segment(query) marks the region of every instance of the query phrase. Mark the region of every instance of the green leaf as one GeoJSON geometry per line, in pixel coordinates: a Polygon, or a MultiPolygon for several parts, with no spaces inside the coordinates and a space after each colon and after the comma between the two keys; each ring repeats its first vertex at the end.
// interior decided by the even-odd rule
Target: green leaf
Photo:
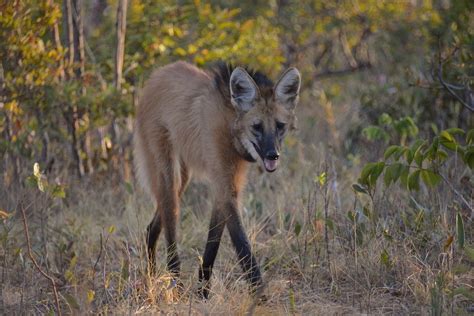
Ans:
{"type": "Polygon", "coordinates": [[[441,180],[442,179],[440,175],[430,170],[428,170],[424,169],[426,170],[421,170],[421,177],[426,185],[432,187],[436,186],[441,180]]]}
{"type": "Polygon", "coordinates": [[[369,183],[371,187],[375,186],[377,180],[380,175],[383,171],[385,167],[385,162],[379,162],[377,163],[376,163],[369,176],[369,183]]]}
{"type": "Polygon", "coordinates": [[[299,237],[299,235],[301,232],[302,227],[300,223],[298,221],[295,223],[294,232],[297,237],[298,235],[299,237]]]}
{"type": "Polygon", "coordinates": [[[439,149],[436,154],[439,161],[441,162],[445,161],[448,157],[448,153],[445,151],[441,149],[439,149]]]}
{"type": "Polygon", "coordinates": [[[394,145],[390,146],[386,149],[386,150],[384,154],[384,159],[387,160],[400,148],[400,146],[394,145]]]}
{"type": "Polygon", "coordinates": [[[362,211],[365,216],[369,219],[372,219],[372,212],[371,212],[369,207],[367,205],[365,206],[364,206],[362,211]]]}
{"type": "Polygon", "coordinates": [[[383,249],[383,250],[380,255],[380,260],[383,265],[388,268],[390,268],[392,263],[391,262],[390,257],[386,249],[383,249]]]}
{"type": "Polygon", "coordinates": [[[451,135],[464,135],[465,133],[465,131],[459,128],[451,128],[444,130],[451,135]]]}
{"type": "Polygon", "coordinates": [[[445,139],[447,141],[451,142],[455,142],[455,140],[453,136],[446,130],[443,130],[440,134],[441,138],[445,139]]]}
{"type": "Polygon", "coordinates": [[[325,222],[328,228],[332,231],[334,231],[334,222],[329,218],[327,218],[325,222]]]}
{"type": "Polygon", "coordinates": [[[127,181],[123,184],[125,184],[125,188],[127,192],[131,195],[133,194],[133,189],[132,184],[128,181],[127,181]]]}
{"type": "Polygon", "coordinates": [[[361,175],[358,182],[362,184],[368,185],[369,183],[368,178],[374,168],[375,168],[376,164],[374,163],[367,163],[364,167],[362,171],[361,170],[361,175]]]}
{"type": "Polygon", "coordinates": [[[95,296],[95,291],[91,289],[90,288],[87,292],[87,299],[88,303],[90,303],[94,300],[95,296]]]}
{"type": "Polygon", "coordinates": [[[419,189],[419,184],[420,170],[416,170],[408,176],[408,189],[418,191],[419,189]]]}
{"type": "Polygon", "coordinates": [[[417,135],[418,133],[418,128],[415,123],[412,117],[407,116],[395,122],[395,129],[402,135],[412,136],[412,137],[417,135]]]}
{"type": "Polygon", "coordinates": [[[63,294],[67,302],[73,309],[80,310],[80,307],[75,297],[68,293],[65,293],[63,294]]]}
{"type": "Polygon", "coordinates": [[[393,121],[392,117],[388,114],[387,113],[383,113],[378,119],[378,123],[381,125],[389,126],[391,125],[393,121]]]}
{"type": "Polygon", "coordinates": [[[458,147],[458,145],[455,140],[454,137],[445,130],[440,133],[440,137],[439,141],[441,145],[448,149],[452,151],[456,151],[458,147]]]}
{"type": "Polygon", "coordinates": [[[413,160],[414,156],[413,152],[408,148],[406,148],[405,151],[405,157],[408,164],[411,164],[413,160]]]}
{"type": "Polygon", "coordinates": [[[397,162],[390,165],[385,169],[384,182],[386,186],[388,186],[392,183],[395,183],[399,178],[400,177],[403,170],[403,166],[405,166],[401,163],[397,162]]]}
{"type": "Polygon", "coordinates": [[[470,169],[474,169],[474,147],[473,145],[469,145],[467,146],[463,156],[463,159],[466,164],[470,169]]]}
{"type": "Polygon", "coordinates": [[[408,187],[408,182],[409,170],[409,166],[403,165],[402,168],[400,177],[401,187],[405,189],[408,187]]]}
{"type": "Polygon", "coordinates": [[[474,144],[474,129],[472,129],[468,131],[466,137],[466,143],[469,144],[474,144]]]}
{"type": "Polygon", "coordinates": [[[368,194],[368,190],[363,186],[359,184],[353,184],[352,187],[354,191],[365,194],[368,194]]]}
{"type": "Polygon", "coordinates": [[[66,194],[63,186],[58,184],[54,186],[52,192],[51,190],[51,195],[56,198],[65,198],[66,196],[66,194]]]}
{"type": "Polygon", "coordinates": [[[322,172],[321,174],[316,177],[315,181],[318,182],[320,186],[324,186],[325,183],[326,185],[327,180],[327,176],[326,172],[322,172]]]}
{"type": "Polygon", "coordinates": [[[390,186],[390,185],[393,181],[393,175],[392,166],[390,166],[386,168],[384,176],[384,183],[386,187],[390,186]]]}
{"type": "Polygon", "coordinates": [[[423,150],[424,145],[423,144],[419,146],[414,153],[414,159],[416,164],[421,168],[422,164],[424,159],[423,150]]]}
{"type": "MultiPolygon", "coordinates": [[[[427,142],[421,139],[417,139],[412,145],[409,150],[411,154],[412,159],[414,158],[416,163],[420,166],[420,165],[418,162],[420,158],[420,154],[422,158],[422,150],[425,146],[427,142]]],[[[412,160],[408,162],[409,164],[410,164],[412,160]]],[[[407,160],[408,161],[408,157],[407,160]]]]}
{"type": "Polygon", "coordinates": [[[400,146],[399,147],[395,152],[393,155],[393,160],[398,161],[403,154],[408,150],[406,147],[400,146]]]}
{"type": "Polygon", "coordinates": [[[464,248],[465,236],[464,225],[462,217],[460,213],[458,211],[456,218],[456,226],[457,242],[460,249],[464,248]]]}
{"type": "Polygon", "coordinates": [[[453,142],[447,141],[445,139],[441,139],[440,142],[441,145],[446,148],[452,151],[456,151],[458,147],[458,145],[457,144],[453,142]]]}
{"type": "Polygon", "coordinates": [[[367,127],[362,130],[362,134],[366,137],[366,139],[370,141],[374,141],[379,140],[388,141],[389,137],[389,135],[384,130],[377,126],[371,126],[367,127]]]}

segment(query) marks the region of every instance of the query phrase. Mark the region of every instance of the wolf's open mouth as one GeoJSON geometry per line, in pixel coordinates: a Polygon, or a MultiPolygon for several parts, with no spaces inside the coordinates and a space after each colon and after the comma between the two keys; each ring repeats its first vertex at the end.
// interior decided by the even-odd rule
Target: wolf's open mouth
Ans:
{"type": "Polygon", "coordinates": [[[277,169],[278,165],[278,160],[273,160],[265,158],[264,158],[262,154],[259,146],[252,141],[251,142],[254,147],[254,148],[259,155],[263,162],[265,168],[267,172],[273,172],[277,169]]]}
{"type": "Polygon", "coordinates": [[[263,160],[265,168],[267,172],[274,172],[277,168],[278,164],[278,160],[274,160],[266,159],[266,158],[263,160]]]}

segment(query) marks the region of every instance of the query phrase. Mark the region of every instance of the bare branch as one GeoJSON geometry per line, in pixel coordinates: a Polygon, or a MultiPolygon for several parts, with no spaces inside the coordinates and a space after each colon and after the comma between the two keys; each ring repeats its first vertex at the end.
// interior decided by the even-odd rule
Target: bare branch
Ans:
{"type": "MultiPolygon", "coordinates": [[[[443,69],[443,65],[440,61],[439,66],[438,75],[438,79],[444,88],[457,100],[465,107],[471,111],[472,112],[474,112],[474,101],[473,104],[470,104],[455,92],[454,89],[462,90],[457,86],[453,86],[452,84],[446,82],[443,78],[443,72],[442,67],[443,69]]],[[[464,88],[463,90],[467,89],[468,88],[464,88]]]]}
{"type": "Polygon", "coordinates": [[[363,31],[359,40],[353,47],[352,50],[352,54],[355,56],[357,56],[357,52],[358,50],[362,45],[369,37],[372,33],[370,29],[370,27],[366,27],[363,31]]]}
{"type": "Polygon", "coordinates": [[[346,34],[342,29],[339,33],[339,40],[343,49],[342,50],[345,57],[349,65],[353,68],[357,67],[358,63],[353,55],[348,42],[346,34]]]}
{"type": "Polygon", "coordinates": [[[324,45],[324,49],[314,58],[314,62],[313,63],[314,67],[318,67],[319,66],[321,62],[324,57],[332,47],[332,43],[327,43],[324,45]]]}
{"type": "Polygon", "coordinates": [[[471,212],[471,217],[473,217],[474,215],[474,209],[467,201],[461,193],[455,189],[453,185],[451,183],[443,174],[439,173],[439,174],[443,180],[450,188],[461,200],[467,207],[471,212]]]}
{"type": "Polygon", "coordinates": [[[117,90],[120,91],[122,78],[123,72],[122,74],[124,60],[125,42],[126,24],[127,10],[128,0],[120,0],[118,5],[116,23],[116,37],[117,37],[115,62],[115,85],[117,90]]]}
{"type": "Polygon", "coordinates": [[[369,62],[359,63],[356,67],[351,67],[335,70],[326,70],[319,73],[316,73],[312,76],[315,80],[324,78],[325,77],[329,77],[341,75],[344,75],[352,73],[359,71],[366,70],[372,68],[372,64],[369,62]]]}
{"type": "Polygon", "coordinates": [[[457,94],[454,90],[466,90],[469,92],[471,92],[469,88],[464,86],[454,85],[445,81],[443,77],[443,67],[446,62],[450,59],[459,51],[459,47],[456,46],[445,58],[442,58],[441,53],[441,42],[439,39],[438,44],[438,71],[437,75],[438,79],[443,87],[459,102],[465,107],[472,112],[474,112],[474,99],[470,98],[470,102],[465,100],[465,99],[457,94]]]}

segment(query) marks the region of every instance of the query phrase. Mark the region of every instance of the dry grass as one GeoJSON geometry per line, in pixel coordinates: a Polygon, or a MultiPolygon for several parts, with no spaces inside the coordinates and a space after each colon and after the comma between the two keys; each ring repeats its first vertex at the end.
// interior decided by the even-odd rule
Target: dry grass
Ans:
{"type": "MultiPolygon", "coordinates": [[[[63,312],[69,314],[155,314],[247,314],[250,310],[259,315],[312,314],[318,315],[369,314],[426,314],[439,311],[463,315],[472,303],[473,265],[453,244],[445,248],[446,241],[454,231],[454,216],[458,205],[448,190],[425,191],[416,196],[417,207],[406,193],[398,189],[380,189],[373,203],[352,193],[351,184],[355,182],[360,166],[347,167],[321,146],[309,145],[304,147],[290,138],[287,143],[284,164],[276,174],[268,175],[253,167],[250,177],[243,212],[244,223],[257,256],[264,270],[266,302],[256,305],[249,294],[227,234],[218,255],[212,281],[212,294],[209,301],[201,301],[194,296],[197,285],[197,272],[207,233],[209,208],[205,187],[193,184],[183,199],[179,243],[185,291],[179,296],[164,268],[164,249],[161,237],[158,252],[160,272],[155,279],[147,275],[145,267],[144,230],[152,216],[153,204],[137,189],[129,190],[123,181],[102,176],[76,183],[66,178],[67,199],[53,199],[33,188],[0,189],[1,206],[12,215],[2,221],[0,231],[1,298],[0,309],[2,314],[44,314],[56,310],[51,285],[34,267],[26,255],[26,247],[20,212],[21,205],[26,206],[33,251],[40,266],[56,280],[63,312]],[[326,171],[327,181],[322,187],[314,178],[326,171]],[[348,211],[360,214],[358,223],[350,222],[348,211]]],[[[466,244],[473,244],[472,221],[466,218],[466,244]]]]}

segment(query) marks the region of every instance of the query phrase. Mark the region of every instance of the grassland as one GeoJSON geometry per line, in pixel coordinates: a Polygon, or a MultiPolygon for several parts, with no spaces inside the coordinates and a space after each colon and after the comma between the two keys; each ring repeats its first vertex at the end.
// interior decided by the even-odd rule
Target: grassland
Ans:
{"type": "MultiPolygon", "coordinates": [[[[455,227],[455,212],[463,209],[454,199],[452,192],[442,186],[436,189],[423,188],[419,194],[412,196],[394,186],[388,188],[380,187],[372,200],[354,193],[351,187],[358,177],[361,165],[345,163],[325,145],[307,144],[295,140],[306,138],[301,131],[288,139],[280,170],[274,174],[265,174],[258,166],[252,167],[242,212],[245,226],[257,257],[264,270],[266,302],[257,304],[247,290],[247,286],[226,233],[217,260],[212,281],[212,295],[208,301],[201,301],[194,294],[197,287],[197,273],[207,234],[210,207],[205,184],[192,184],[182,200],[179,246],[182,263],[182,280],[186,289],[180,296],[165,269],[163,238],[159,242],[158,257],[160,271],[155,278],[147,274],[144,246],[144,230],[153,215],[153,203],[131,182],[126,182],[119,176],[100,175],[79,181],[68,177],[65,170],[49,182],[60,181],[66,184],[66,199],[54,198],[32,186],[1,187],[1,207],[8,213],[1,222],[1,290],[0,311],[4,314],[48,314],[56,310],[51,282],[38,272],[29,257],[21,211],[25,210],[33,255],[44,272],[55,280],[62,312],[66,314],[188,314],[197,315],[254,313],[259,315],[310,314],[316,315],[389,314],[466,314],[472,306],[473,263],[453,242],[455,227]]],[[[473,244],[472,221],[465,212],[466,245],[473,244]]],[[[453,178],[462,176],[463,171],[453,168],[453,178]]]]}

